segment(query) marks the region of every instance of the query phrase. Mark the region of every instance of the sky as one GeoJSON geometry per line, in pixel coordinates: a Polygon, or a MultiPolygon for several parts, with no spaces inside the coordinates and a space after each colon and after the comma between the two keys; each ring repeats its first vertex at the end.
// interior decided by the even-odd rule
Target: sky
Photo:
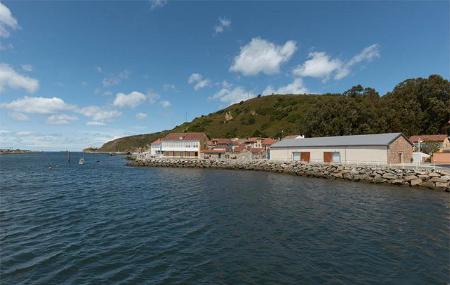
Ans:
{"type": "Polygon", "coordinates": [[[358,84],[374,88],[383,95],[405,79],[439,74],[448,79],[450,74],[450,42],[449,1],[363,1],[359,2],[327,1],[238,1],[224,2],[150,0],[146,1],[0,1],[0,148],[18,148],[36,150],[80,150],[89,146],[100,146],[106,141],[127,135],[149,133],[172,128],[195,117],[217,111],[232,104],[258,95],[281,94],[319,94],[345,91],[358,84]]]}

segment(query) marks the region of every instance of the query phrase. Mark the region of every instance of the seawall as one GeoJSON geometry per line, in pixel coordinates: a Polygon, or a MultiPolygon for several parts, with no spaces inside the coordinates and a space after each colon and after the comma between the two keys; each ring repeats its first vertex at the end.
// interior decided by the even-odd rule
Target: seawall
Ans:
{"type": "Polygon", "coordinates": [[[282,162],[266,160],[253,160],[249,161],[229,160],[218,160],[160,159],[135,159],[128,162],[128,166],[145,167],[164,167],[187,168],[209,168],[224,169],[265,171],[279,173],[284,173],[293,175],[333,179],[340,179],[371,183],[379,183],[408,186],[413,187],[421,187],[439,191],[443,191],[450,192],[450,172],[446,171],[429,169],[417,169],[399,168],[380,166],[365,166],[328,164],[293,162],[282,162]]]}

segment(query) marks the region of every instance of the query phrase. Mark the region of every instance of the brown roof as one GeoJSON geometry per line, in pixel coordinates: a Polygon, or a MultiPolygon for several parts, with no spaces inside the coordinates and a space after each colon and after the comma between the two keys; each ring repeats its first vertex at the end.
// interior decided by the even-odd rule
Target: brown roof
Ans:
{"type": "Polygon", "coordinates": [[[271,138],[265,138],[262,142],[263,145],[269,145],[269,146],[276,142],[277,141],[271,138]]]}
{"type": "Polygon", "coordinates": [[[161,144],[161,140],[159,137],[158,139],[152,142],[151,144],[161,144]]]}
{"type": "Polygon", "coordinates": [[[202,152],[207,154],[210,153],[224,153],[227,151],[224,149],[212,149],[208,150],[203,150],[202,152]]]}
{"type": "Polygon", "coordinates": [[[249,150],[253,153],[259,153],[264,152],[264,149],[262,148],[252,148],[249,150]]]}
{"type": "Polygon", "coordinates": [[[441,134],[437,135],[419,135],[411,136],[409,139],[410,141],[414,143],[418,143],[419,139],[423,142],[443,142],[448,136],[446,135],[441,134]]]}
{"type": "Polygon", "coordinates": [[[200,140],[207,139],[207,137],[205,133],[199,132],[193,132],[189,133],[170,133],[163,138],[162,140],[166,141],[170,140],[181,141],[179,140],[195,141],[200,140]]]}
{"type": "Polygon", "coordinates": [[[211,142],[215,142],[217,144],[232,144],[232,140],[227,138],[215,138],[211,139],[211,142]]]}

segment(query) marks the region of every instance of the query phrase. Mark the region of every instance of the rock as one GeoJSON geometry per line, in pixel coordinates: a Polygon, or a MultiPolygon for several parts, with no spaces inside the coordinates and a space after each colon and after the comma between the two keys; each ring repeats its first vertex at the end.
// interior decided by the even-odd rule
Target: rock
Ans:
{"type": "Polygon", "coordinates": [[[390,173],[384,173],[382,177],[386,179],[392,179],[390,180],[398,179],[398,176],[390,173]]]}
{"type": "Polygon", "coordinates": [[[435,182],[437,182],[444,183],[448,181],[439,177],[433,177],[428,181],[435,182]]]}
{"type": "Polygon", "coordinates": [[[414,180],[418,178],[417,176],[413,175],[410,175],[403,177],[403,180],[408,181],[414,180]]]}
{"type": "Polygon", "coordinates": [[[414,179],[409,181],[411,186],[415,186],[420,185],[422,184],[422,180],[420,179],[414,179]]]}
{"type": "Polygon", "coordinates": [[[432,172],[427,175],[430,177],[440,177],[441,175],[439,173],[435,172],[432,172]]]}
{"type": "Polygon", "coordinates": [[[449,183],[447,182],[436,182],[435,185],[435,187],[440,188],[444,188],[444,189],[448,187],[449,185],[449,183]]]}

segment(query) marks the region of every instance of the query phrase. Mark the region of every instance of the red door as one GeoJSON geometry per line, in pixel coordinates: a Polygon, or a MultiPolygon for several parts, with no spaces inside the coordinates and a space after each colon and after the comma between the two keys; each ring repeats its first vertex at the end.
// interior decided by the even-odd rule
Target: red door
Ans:
{"type": "Polygon", "coordinates": [[[324,162],[327,163],[333,162],[332,161],[332,152],[324,152],[323,159],[324,157],[324,162]]]}
{"type": "Polygon", "coordinates": [[[309,162],[310,160],[310,152],[301,152],[301,161],[305,162],[309,162]]]}

